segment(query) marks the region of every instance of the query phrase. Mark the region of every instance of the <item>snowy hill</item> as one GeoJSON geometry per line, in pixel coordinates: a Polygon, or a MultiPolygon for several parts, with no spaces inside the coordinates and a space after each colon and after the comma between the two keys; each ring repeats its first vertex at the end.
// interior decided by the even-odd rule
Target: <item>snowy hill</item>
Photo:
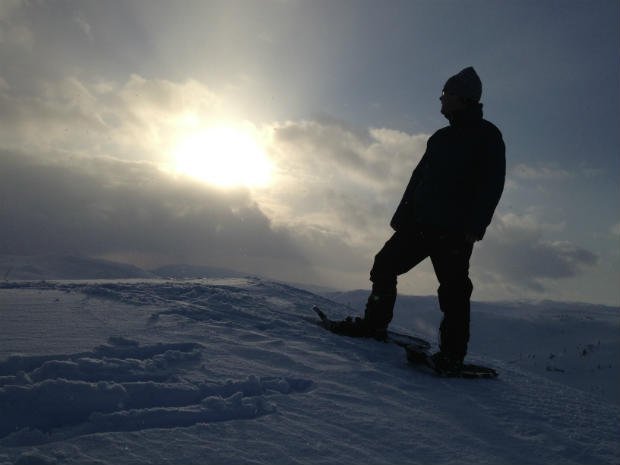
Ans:
{"type": "MultiPolygon", "coordinates": [[[[470,359],[494,366],[501,374],[497,380],[440,379],[406,365],[403,349],[391,344],[335,336],[314,324],[310,308],[315,302],[339,318],[353,312],[345,305],[293,287],[256,278],[233,278],[178,281],[155,280],[108,281],[5,282],[0,285],[0,463],[34,464],[75,463],[121,464],[126,463],[614,463],[620,462],[618,381],[620,344],[620,311],[614,308],[550,304],[477,304],[474,309],[470,359]]],[[[395,328],[434,339],[439,316],[434,298],[399,299],[395,328]]],[[[362,292],[331,297],[359,306],[362,292]]]]}

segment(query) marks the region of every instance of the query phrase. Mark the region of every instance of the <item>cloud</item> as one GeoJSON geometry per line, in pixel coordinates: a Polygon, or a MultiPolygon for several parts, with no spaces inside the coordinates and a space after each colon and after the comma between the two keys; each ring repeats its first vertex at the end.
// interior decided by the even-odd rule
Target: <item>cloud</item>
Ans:
{"type": "Polygon", "coordinates": [[[529,190],[533,187],[542,192],[548,192],[551,186],[556,187],[558,182],[575,179],[580,173],[572,173],[567,170],[552,164],[539,163],[531,164],[520,163],[508,169],[506,178],[505,187],[505,192],[515,192],[525,189],[529,190]]]}
{"type": "Polygon", "coordinates": [[[533,181],[544,180],[558,180],[571,178],[572,176],[567,170],[546,164],[539,164],[541,163],[535,165],[521,164],[516,165],[512,170],[512,175],[520,179],[533,181]]]}
{"type": "Polygon", "coordinates": [[[0,2],[0,20],[7,20],[20,5],[22,2],[22,0],[5,0],[2,2],[0,2]]]}
{"type": "Polygon", "coordinates": [[[34,35],[31,29],[23,22],[15,18],[20,8],[24,2],[20,0],[3,0],[0,4],[0,47],[5,47],[6,49],[13,48],[17,51],[31,51],[34,44],[34,35]]]}
{"type": "Polygon", "coordinates": [[[484,241],[480,243],[474,255],[473,268],[483,277],[481,281],[491,281],[491,286],[498,284],[512,288],[513,292],[519,293],[523,290],[541,292],[545,290],[545,281],[558,280],[577,276],[585,269],[598,263],[598,256],[592,252],[567,241],[551,241],[544,239],[545,232],[557,232],[558,225],[547,225],[537,220],[535,216],[526,214],[521,216],[512,213],[496,216],[488,231],[484,241]]]}
{"type": "Polygon", "coordinates": [[[332,120],[317,120],[313,121],[289,122],[274,126],[274,139],[277,149],[276,154],[284,168],[294,171],[298,168],[314,168],[310,173],[318,180],[332,180],[335,174],[346,171],[348,184],[384,189],[402,185],[410,175],[410,170],[403,171],[403,164],[413,169],[423,154],[428,134],[412,135],[399,131],[382,128],[361,129],[349,127],[340,121],[332,120]]]}
{"type": "Polygon", "coordinates": [[[0,210],[0,221],[4,226],[0,232],[0,253],[15,254],[72,253],[120,259],[146,266],[174,263],[212,264],[275,277],[308,280],[315,278],[308,262],[295,246],[288,231],[275,229],[245,191],[223,192],[183,179],[176,179],[158,170],[153,164],[96,158],[75,162],[69,159],[46,162],[21,154],[3,151],[0,155],[0,196],[3,200],[0,210]]]}
{"type": "Polygon", "coordinates": [[[86,81],[71,77],[66,77],[59,80],[40,80],[26,95],[11,90],[11,83],[4,82],[0,89],[0,137],[4,148],[27,150],[31,153],[57,151],[70,152],[87,156],[111,156],[124,159],[165,161],[178,136],[185,130],[191,129],[189,121],[193,118],[208,123],[221,116],[220,99],[205,86],[191,79],[178,84],[165,80],[147,80],[137,75],[133,75],[123,84],[98,80],[86,81]]]}
{"type": "Polygon", "coordinates": [[[91,40],[93,40],[92,29],[91,25],[84,18],[81,14],[77,13],[75,13],[73,17],[73,19],[78,27],[84,34],[86,36],[91,40]]]}
{"type": "Polygon", "coordinates": [[[382,128],[359,129],[350,127],[341,121],[323,119],[310,121],[292,121],[274,124],[271,130],[270,154],[279,168],[278,184],[282,190],[271,190],[270,195],[288,208],[274,214],[276,220],[286,221],[291,218],[336,232],[354,244],[376,249],[378,240],[384,241],[388,232],[387,225],[413,169],[423,154],[428,136],[424,134],[413,135],[398,131],[382,128]]]}

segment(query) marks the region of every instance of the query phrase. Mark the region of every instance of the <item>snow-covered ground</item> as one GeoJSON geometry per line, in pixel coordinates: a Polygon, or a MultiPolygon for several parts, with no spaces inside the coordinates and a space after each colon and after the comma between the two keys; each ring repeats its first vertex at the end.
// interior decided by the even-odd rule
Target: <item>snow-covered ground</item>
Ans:
{"type": "MultiPolygon", "coordinates": [[[[321,297],[291,286],[262,279],[237,277],[225,279],[172,280],[150,279],[91,281],[4,281],[0,286],[0,463],[35,464],[72,463],[122,464],[161,463],[275,464],[284,463],[498,463],[620,463],[620,308],[552,303],[474,304],[470,359],[493,366],[501,373],[497,380],[442,379],[414,369],[406,363],[404,350],[392,344],[336,336],[315,325],[311,306],[316,303],[337,318],[356,312],[347,307],[363,308],[364,291],[321,297]]],[[[399,298],[394,328],[434,340],[440,315],[434,298],[399,298]]]]}

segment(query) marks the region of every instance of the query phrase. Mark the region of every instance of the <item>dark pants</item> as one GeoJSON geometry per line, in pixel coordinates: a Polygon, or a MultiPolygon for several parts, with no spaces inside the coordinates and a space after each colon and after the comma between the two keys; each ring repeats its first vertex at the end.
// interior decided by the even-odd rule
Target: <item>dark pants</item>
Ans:
{"type": "Polygon", "coordinates": [[[396,294],[397,276],[406,273],[426,258],[430,257],[440,285],[438,289],[439,304],[444,316],[440,328],[440,349],[451,356],[464,358],[469,340],[470,308],[470,299],[473,288],[469,275],[469,261],[474,245],[466,241],[462,235],[441,234],[436,232],[426,232],[422,230],[413,231],[397,231],[385,244],[381,251],[376,255],[370,275],[373,286],[366,310],[365,318],[374,327],[386,327],[392,319],[396,294]]]}

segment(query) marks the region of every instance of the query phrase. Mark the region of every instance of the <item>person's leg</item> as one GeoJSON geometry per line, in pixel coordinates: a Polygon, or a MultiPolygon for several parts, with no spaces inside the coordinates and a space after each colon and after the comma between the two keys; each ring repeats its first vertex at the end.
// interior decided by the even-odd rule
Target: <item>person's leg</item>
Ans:
{"type": "Polygon", "coordinates": [[[426,241],[421,233],[414,231],[397,231],[385,244],[376,256],[370,274],[370,279],[372,283],[372,290],[366,305],[364,320],[368,327],[374,330],[386,330],[393,317],[393,308],[395,303],[397,291],[397,276],[405,273],[425,259],[429,254],[426,241]]]}
{"type": "Polygon", "coordinates": [[[440,285],[438,291],[439,302],[443,317],[440,327],[440,351],[451,359],[462,362],[467,352],[469,337],[470,315],[470,299],[473,288],[469,275],[469,262],[474,245],[461,238],[448,236],[437,240],[432,248],[431,259],[440,285]]]}

